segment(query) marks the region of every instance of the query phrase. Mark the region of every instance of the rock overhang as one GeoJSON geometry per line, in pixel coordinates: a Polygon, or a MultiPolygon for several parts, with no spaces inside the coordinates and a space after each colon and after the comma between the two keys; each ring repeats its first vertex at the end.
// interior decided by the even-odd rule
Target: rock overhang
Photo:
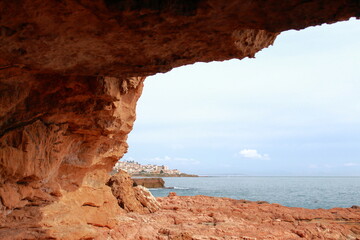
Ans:
{"type": "Polygon", "coordinates": [[[0,6],[1,12],[1,39],[0,58],[3,66],[23,66],[36,71],[93,76],[99,75],[121,77],[147,76],[160,72],[165,72],[175,67],[200,61],[206,62],[215,60],[219,61],[235,58],[251,57],[258,51],[272,44],[279,32],[291,29],[302,29],[309,26],[346,20],[354,16],[359,16],[359,2],[354,0],[334,1],[235,1],[198,0],[194,1],[146,0],[67,1],[3,1],[0,6]]]}
{"type": "Polygon", "coordinates": [[[280,32],[291,29],[299,29],[324,23],[330,23],[360,16],[360,2],[356,0],[306,1],[301,0],[283,1],[227,1],[205,0],[190,1],[172,0],[119,0],[93,1],[87,0],[39,1],[0,1],[0,198],[1,222],[4,227],[0,237],[8,236],[12,239],[36,236],[62,238],[61,228],[71,228],[71,236],[83,237],[96,236],[94,230],[97,226],[112,226],[114,215],[119,213],[116,209],[116,200],[111,198],[111,191],[105,184],[108,178],[107,172],[127,150],[127,134],[131,131],[135,117],[136,101],[140,97],[145,77],[160,72],[165,72],[179,66],[199,62],[219,61],[237,58],[253,57],[260,50],[271,45],[280,32]],[[94,204],[94,192],[104,195],[104,199],[94,204]],[[75,224],[80,230],[72,229],[75,224]],[[96,216],[101,216],[97,223],[96,216]]]}

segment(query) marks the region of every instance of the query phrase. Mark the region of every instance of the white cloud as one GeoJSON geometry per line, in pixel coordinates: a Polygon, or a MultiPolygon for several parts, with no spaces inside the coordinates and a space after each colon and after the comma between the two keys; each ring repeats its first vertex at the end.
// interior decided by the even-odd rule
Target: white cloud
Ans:
{"type": "Polygon", "coordinates": [[[268,154],[261,154],[256,151],[258,150],[252,149],[244,149],[239,152],[240,156],[244,157],[245,158],[258,159],[265,160],[269,160],[270,158],[268,154]]]}
{"type": "Polygon", "coordinates": [[[192,158],[177,157],[173,157],[165,156],[163,157],[157,157],[146,159],[144,160],[148,161],[161,163],[170,162],[176,162],[182,164],[187,164],[196,165],[200,163],[201,162],[192,158]]]}
{"type": "Polygon", "coordinates": [[[348,162],[350,163],[345,163],[344,166],[349,167],[356,166],[360,166],[360,163],[348,162]]]}

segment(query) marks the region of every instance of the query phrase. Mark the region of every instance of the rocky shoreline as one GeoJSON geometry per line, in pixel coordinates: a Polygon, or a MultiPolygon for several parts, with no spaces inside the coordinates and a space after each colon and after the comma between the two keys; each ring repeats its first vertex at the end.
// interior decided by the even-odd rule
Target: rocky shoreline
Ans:
{"type": "MultiPolygon", "coordinates": [[[[167,197],[154,198],[150,192],[142,186],[134,186],[134,182],[126,172],[120,170],[118,174],[111,176],[107,184],[116,200],[116,208],[109,208],[108,200],[102,198],[101,192],[96,192],[92,201],[83,202],[79,199],[72,205],[81,204],[84,211],[74,213],[72,209],[64,209],[67,214],[53,214],[56,220],[47,232],[42,232],[38,226],[32,224],[30,230],[22,230],[12,229],[6,226],[0,231],[0,239],[4,240],[25,239],[90,239],[101,240],[105,239],[128,240],[241,240],[262,240],[315,239],[338,240],[360,240],[360,207],[324,209],[311,209],[287,207],[262,201],[256,202],[226,198],[203,196],[178,196],[173,192],[167,197]],[[93,211],[102,208],[114,212],[114,217],[110,218],[104,213],[98,214],[93,211]],[[81,222],[82,213],[87,215],[87,222],[81,222]],[[67,227],[59,226],[56,222],[63,222],[67,227]]],[[[22,215],[15,215],[12,220],[18,220],[22,215]]]]}
{"type": "MultiPolygon", "coordinates": [[[[154,198],[151,193],[141,186],[137,186],[126,172],[122,171],[111,178],[109,182],[115,197],[118,199],[119,206],[128,212],[118,216],[116,226],[110,231],[96,237],[96,239],[115,239],[126,240],[131,239],[138,240],[151,239],[164,240],[247,240],[274,239],[278,240],[299,239],[360,240],[360,207],[324,209],[311,209],[288,207],[263,201],[251,201],[226,198],[203,196],[178,196],[173,191],[166,197],[154,198]]],[[[148,178],[151,182],[160,180],[148,178]]]]}
{"type": "Polygon", "coordinates": [[[161,206],[157,212],[149,214],[128,213],[120,218],[118,227],[110,235],[115,239],[153,239],[166,240],[170,239],[179,240],[221,240],[225,239],[240,240],[249,240],[272,239],[280,240],[291,239],[324,239],[331,240],[360,239],[360,209],[352,208],[314,209],[295,208],[285,207],[278,204],[271,204],[264,202],[257,202],[202,196],[177,196],[173,194],[169,196],[157,199],[161,206]]]}
{"type": "MultiPolygon", "coordinates": [[[[104,239],[110,235],[110,239],[126,240],[130,239],[139,240],[149,239],[168,240],[249,240],[272,239],[280,240],[299,239],[360,240],[360,207],[324,209],[311,209],[288,207],[263,201],[251,201],[226,198],[203,196],[177,196],[176,192],[172,192],[166,197],[155,198],[144,188],[136,185],[127,173],[122,171],[110,179],[115,184],[110,184],[113,192],[119,202],[119,206],[125,209],[128,213],[120,215],[116,226],[109,232],[97,238],[104,239]]],[[[157,183],[160,179],[138,179],[140,184],[142,180],[157,183]]]]}

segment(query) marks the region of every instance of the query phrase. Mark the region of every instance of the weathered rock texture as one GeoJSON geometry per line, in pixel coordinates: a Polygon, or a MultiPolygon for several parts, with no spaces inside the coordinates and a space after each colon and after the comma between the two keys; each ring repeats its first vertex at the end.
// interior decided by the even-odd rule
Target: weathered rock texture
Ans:
{"type": "Polygon", "coordinates": [[[289,29],[299,29],[323,23],[330,23],[360,16],[360,4],[358,0],[309,0],[269,1],[251,0],[239,1],[197,0],[193,1],[171,0],[48,0],[18,0],[14,1],[0,1],[0,207],[0,238],[17,239],[28,239],[49,237],[63,239],[90,238],[102,231],[108,232],[120,211],[109,187],[104,184],[108,181],[107,173],[113,165],[127,150],[126,139],[135,119],[135,104],[141,93],[143,77],[160,72],[165,72],[175,67],[200,61],[224,60],[234,58],[254,57],[255,53],[272,44],[279,33],[289,29]]]}
{"type": "Polygon", "coordinates": [[[133,178],[133,180],[136,185],[140,185],[145,187],[148,188],[163,188],[165,187],[165,183],[163,179],[161,178],[133,178]]]}
{"type": "Polygon", "coordinates": [[[3,66],[25,66],[37,71],[64,74],[94,76],[98,75],[115,76],[145,76],[159,72],[167,71],[174,67],[199,61],[209,61],[252,56],[258,51],[272,44],[279,32],[290,29],[300,29],[313,25],[336,22],[360,15],[360,6],[357,0],[326,0],[255,1],[250,0],[240,1],[196,0],[192,1],[172,0],[106,0],[102,1],[78,0],[49,1],[35,0],[22,0],[17,1],[4,1],[0,2],[1,30],[1,43],[0,54],[3,66]]]}
{"type": "Polygon", "coordinates": [[[0,238],[16,239],[17,234],[21,238],[38,238],[49,235],[64,239],[72,239],[68,236],[86,237],[88,232],[95,232],[94,227],[111,227],[114,218],[120,211],[109,187],[104,184],[108,178],[108,173],[116,161],[123,155],[127,148],[126,137],[135,119],[135,104],[142,91],[142,78],[120,79],[112,77],[68,76],[40,74],[34,74],[16,69],[6,69],[2,71],[1,90],[5,108],[1,117],[2,135],[0,141],[0,163],[1,171],[0,194],[2,207],[0,238]],[[121,88],[123,81],[128,81],[126,94],[121,88]],[[66,225],[70,230],[63,230],[66,225]]]}
{"type": "Polygon", "coordinates": [[[145,188],[141,186],[134,186],[134,183],[129,174],[122,170],[120,170],[117,174],[111,177],[107,184],[107,185],[111,187],[113,195],[115,196],[118,202],[119,206],[127,212],[148,213],[154,212],[158,210],[160,206],[159,204],[149,191],[145,188]]]}
{"type": "Polygon", "coordinates": [[[158,198],[163,208],[154,214],[142,215],[132,213],[121,219],[121,229],[114,231],[111,235],[114,239],[125,240],[155,239],[164,240],[172,239],[185,240],[284,240],[308,239],[339,240],[353,240],[360,239],[360,209],[344,208],[336,208],[327,210],[321,209],[316,210],[286,207],[276,204],[270,204],[262,202],[254,202],[224,198],[219,198],[203,196],[182,197],[178,196],[158,198]]]}

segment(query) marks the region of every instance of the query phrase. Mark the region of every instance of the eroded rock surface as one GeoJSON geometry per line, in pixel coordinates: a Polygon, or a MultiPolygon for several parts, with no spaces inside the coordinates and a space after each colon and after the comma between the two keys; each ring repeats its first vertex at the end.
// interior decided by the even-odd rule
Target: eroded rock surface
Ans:
{"type": "Polygon", "coordinates": [[[95,238],[100,232],[108,233],[118,219],[121,210],[106,183],[111,166],[127,151],[126,139],[133,126],[136,102],[140,95],[145,77],[160,72],[165,72],[175,67],[200,61],[219,61],[234,58],[252,57],[260,50],[271,45],[280,32],[290,29],[299,29],[323,23],[330,23],[360,16],[360,4],[358,0],[266,1],[254,0],[238,1],[198,0],[194,1],[102,0],[19,0],[15,1],[0,1],[0,227],[0,239],[27,239],[50,238],[64,239],[95,238]]]}
{"type": "Polygon", "coordinates": [[[116,162],[127,150],[126,139],[135,119],[135,106],[142,90],[143,78],[121,79],[112,77],[72,76],[45,74],[33,74],[28,71],[11,68],[2,70],[1,74],[1,99],[4,103],[1,116],[0,163],[1,170],[0,175],[1,219],[0,239],[35,239],[47,236],[63,239],[74,239],[96,235],[99,227],[107,230],[113,226],[114,219],[121,211],[109,187],[104,184],[109,178],[108,173],[116,162]],[[123,86],[125,80],[127,84],[126,92],[123,86]]]}
{"type": "Polygon", "coordinates": [[[160,1],[134,0],[123,1],[117,0],[82,0],[46,1],[23,0],[19,1],[0,1],[1,26],[0,56],[3,67],[12,66],[25,66],[38,71],[56,72],[62,74],[118,76],[145,76],[159,72],[167,71],[174,67],[199,61],[210,61],[253,56],[258,51],[272,44],[279,32],[290,29],[301,29],[309,26],[345,20],[351,17],[360,15],[360,6],[358,0],[322,0],[258,1],[247,0],[243,1],[233,0],[229,1],[207,0],[182,1],[158,0],[160,1]]]}
{"type": "Polygon", "coordinates": [[[145,188],[141,186],[135,186],[133,181],[128,173],[122,170],[121,170],[109,179],[107,185],[111,187],[113,195],[115,196],[118,202],[119,206],[127,212],[148,213],[154,212],[158,210],[160,206],[159,204],[149,191],[145,188]]]}
{"type": "Polygon", "coordinates": [[[157,199],[163,207],[154,214],[142,215],[132,213],[121,219],[121,227],[111,235],[114,239],[131,239],[135,240],[146,239],[153,239],[166,240],[170,239],[189,240],[262,240],[314,239],[341,240],[360,239],[360,209],[344,208],[336,208],[327,210],[321,209],[313,209],[291,208],[269,203],[202,196],[185,197],[172,195],[173,196],[157,199]]]}

